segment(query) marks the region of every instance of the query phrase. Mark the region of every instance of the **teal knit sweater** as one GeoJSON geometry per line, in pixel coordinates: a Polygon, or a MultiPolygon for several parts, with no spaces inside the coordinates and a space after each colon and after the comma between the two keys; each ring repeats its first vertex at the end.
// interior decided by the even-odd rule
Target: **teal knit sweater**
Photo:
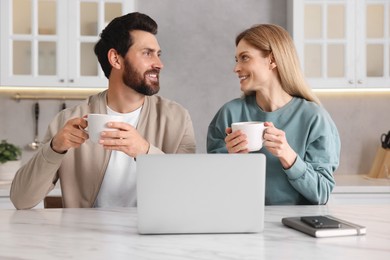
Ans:
{"type": "Polygon", "coordinates": [[[333,173],[339,165],[340,149],[340,138],[334,122],[324,108],[314,103],[295,97],[283,107],[273,112],[264,112],[257,104],[254,96],[246,96],[248,97],[235,99],[225,104],[217,113],[209,125],[207,139],[207,153],[228,153],[224,142],[226,127],[230,127],[233,122],[248,121],[271,121],[276,128],[285,131],[287,140],[292,149],[297,153],[297,158],[292,167],[286,170],[282,166],[278,158],[269,153],[264,146],[259,152],[266,154],[266,180],[265,205],[272,205],[326,204],[335,184],[333,173]]]}

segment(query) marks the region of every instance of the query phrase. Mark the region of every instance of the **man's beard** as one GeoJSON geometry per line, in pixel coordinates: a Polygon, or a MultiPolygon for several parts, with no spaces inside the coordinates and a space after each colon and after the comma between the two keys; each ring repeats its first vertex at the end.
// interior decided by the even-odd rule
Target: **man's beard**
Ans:
{"type": "MultiPolygon", "coordinates": [[[[148,84],[142,74],[141,76],[130,63],[126,59],[124,64],[125,65],[124,69],[123,82],[130,88],[141,94],[143,94],[149,96],[153,95],[159,92],[160,87],[159,86],[159,81],[155,82],[152,82],[148,84]]],[[[152,70],[145,71],[144,75],[150,73],[155,73],[158,77],[159,71],[157,70],[152,70]]]]}

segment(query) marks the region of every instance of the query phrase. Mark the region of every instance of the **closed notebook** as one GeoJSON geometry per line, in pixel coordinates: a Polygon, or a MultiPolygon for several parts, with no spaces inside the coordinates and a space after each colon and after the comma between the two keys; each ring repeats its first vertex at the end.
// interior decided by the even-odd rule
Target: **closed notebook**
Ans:
{"type": "Polygon", "coordinates": [[[326,215],[326,217],[330,218],[337,221],[341,224],[339,228],[315,228],[301,221],[301,217],[287,217],[282,219],[282,223],[287,226],[307,234],[311,236],[320,238],[323,237],[351,236],[366,235],[366,227],[339,219],[332,216],[326,215]]]}
{"type": "Polygon", "coordinates": [[[138,231],[142,234],[194,233],[241,233],[262,232],[264,223],[265,165],[266,161],[264,154],[167,154],[163,155],[145,155],[137,157],[138,231]]]}

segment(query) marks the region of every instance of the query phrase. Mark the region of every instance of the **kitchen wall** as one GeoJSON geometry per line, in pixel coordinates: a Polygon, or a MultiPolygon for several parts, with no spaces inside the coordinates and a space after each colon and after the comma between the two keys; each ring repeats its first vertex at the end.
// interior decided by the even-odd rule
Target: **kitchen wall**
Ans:
{"type": "MultiPolygon", "coordinates": [[[[238,79],[233,72],[235,47],[234,38],[241,31],[254,24],[261,23],[275,23],[287,28],[286,0],[200,0],[196,1],[178,0],[142,0],[137,3],[137,10],[148,14],[158,22],[159,26],[158,38],[163,52],[162,59],[165,66],[161,75],[161,95],[179,102],[189,110],[194,124],[198,148],[198,153],[205,153],[207,128],[210,121],[222,104],[240,95],[238,79]]],[[[380,134],[390,130],[390,94],[358,94],[319,94],[320,99],[333,118],[340,132],[342,144],[341,163],[337,174],[364,174],[368,173],[378,147],[380,134]]],[[[18,101],[2,96],[0,100],[0,139],[7,139],[24,148],[23,161],[28,160],[34,152],[28,149],[28,144],[34,140],[33,104],[36,100],[26,100],[18,101]]],[[[60,109],[62,100],[40,100],[41,112],[39,122],[39,138],[42,139],[48,123],[60,109]]],[[[67,101],[67,107],[75,105],[81,101],[67,101]]]]}
{"type": "Polygon", "coordinates": [[[368,174],[380,144],[380,137],[382,133],[387,133],[390,129],[390,92],[385,93],[354,93],[334,94],[326,93],[317,94],[323,105],[331,115],[339,131],[341,142],[341,151],[340,166],[336,173],[339,174],[368,174]]]}

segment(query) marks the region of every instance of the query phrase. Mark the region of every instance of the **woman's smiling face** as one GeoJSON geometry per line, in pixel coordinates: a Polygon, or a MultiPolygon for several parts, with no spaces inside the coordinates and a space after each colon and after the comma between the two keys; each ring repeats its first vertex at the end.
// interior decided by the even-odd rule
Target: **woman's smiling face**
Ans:
{"type": "Polygon", "coordinates": [[[234,68],[234,71],[238,76],[240,80],[240,87],[243,92],[257,91],[269,85],[268,83],[271,82],[273,76],[272,70],[274,67],[271,62],[270,55],[263,57],[264,55],[261,51],[249,44],[243,39],[238,44],[236,48],[236,64],[234,68]]]}

